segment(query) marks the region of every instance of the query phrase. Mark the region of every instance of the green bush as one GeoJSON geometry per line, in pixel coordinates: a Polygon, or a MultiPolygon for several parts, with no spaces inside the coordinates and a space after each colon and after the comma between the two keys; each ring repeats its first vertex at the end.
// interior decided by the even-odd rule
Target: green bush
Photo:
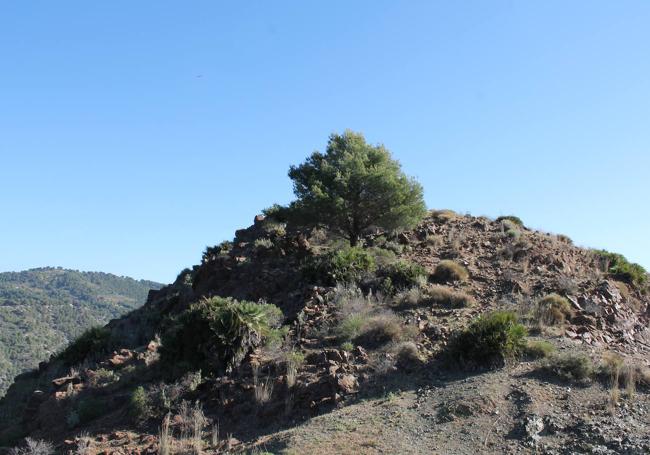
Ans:
{"type": "Polygon", "coordinates": [[[129,401],[129,415],[136,421],[141,421],[147,419],[151,412],[151,407],[148,396],[145,390],[141,385],[132,391],[129,401]]]}
{"type": "Polygon", "coordinates": [[[541,323],[548,325],[560,325],[564,323],[567,318],[571,318],[573,315],[572,307],[567,299],[557,294],[553,293],[546,296],[539,301],[537,305],[537,315],[541,323]]]}
{"type": "Polygon", "coordinates": [[[361,332],[367,320],[367,316],[362,314],[351,314],[344,318],[335,328],[335,335],[342,341],[350,341],[356,338],[361,332]]]}
{"type": "Polygon", "coordinates": [[[451,260],[442,260],[437,266],[432,277],[436,282],[443,283],[453,281],[466,281],[470,275],[465,268],[465,267],[451,260]]]}
{"type": "Polygon", "coordinates": [[[199,301],[176,318],[162,336],[161,361],[164,365],[175,367],[182,370],[224,371],[229,372],[240,364],[244,357],[254,348],[260,345],[279,325],[282,315],[281,311],[274,305],[244,301],[221,297],[214,297],[199,301]]]}
{"type": "Polygon", "coordinates": [[[268,238],[257,238],[253,243],[255,249],[259,251],[266,251],[271,249],[275,246],[272,240],[268,238]]]}
{"type": "Polygon", "coordinates": [[[525,339],[527,333],[526,328],[517,321],[517,317],[514,312],[499,311],[480,317],[470,324],[468,328],[454,336],[449,346],[448,354],[451,359],[459,365],[465,368],[502,366],[506,360],[518,357],[522,352],[526,344],[525,339]]]}
{"type": "Polygon", "coordinates": [[[315,258],[306,268],[305,273],[312,279],[316,281],[324,281],[330,284],[342,283],[343,284],[352,284],[357,283],[365,276],[375,271],[376,265],[373,255],[368,251],[360,247],[345,247],[315,258]]]}
{"type": "Polygon", "coordinates": [[[535,359],[539,359],[548,357],[555,352],[555,348],[550,342],[544,341],[528,341],[524,349],[524,354],[528,357],[535,359]]]}
{"type": "Polygon", "coordinates": [[[496,223],[500,223],[504,221],[508,221],[511,222],[520,227],[521,227],[525,226],[523,222],[519,217],[511,215],[507,215],[509,216],[501,216],[496,219],[496,223]]]}
{"type": "Polygon", "coordinates": [[[207,247],[202,256],[202,263],[207,263],[215,260],[219,257],[226,257],[233,247],[233,243],[230,241],[224,241],[218,245],[211,247],[207,247]]]}
{"type": "Polygon", "coordinates": [[[564,380],[573,381],[571,380],[582,381],[590,378],[594,370],[593,364],[590,358],[584,355],[578,354],[565,354],[552,357],[544,364],[543,369],[555,375],[564,380]]]}
{"type": "Polygon", "coordinates": [[[615,278],[637,286],[645,284],[648,280],[648,273],[641,265],[634,263],[630,263],[623,255],[615,253],[611,253],[605,250],[597,250],[596,253],[605,267],[606,267],[607,272],[615,278]]]}
{"type": "Polygon", "coordinates": [[[287,223],[292,217],[292,212],[291,208],[276,203],[270,207],[263,210],[262,212],[267,218],[279,223],[287,223]]]}
{"type": "Polygon", "coordinates": [[[97,326],[88,329],[65,349],[59,356],[62,361],[68,365],[74,365],[82,362],[91,356],[99,356],[108,353],[113,345],[111,333],[108,329],[97,326]]]}
{"type": "Polygon", "coordinates": [[[379,276],[385,279],[390,279],[391,286],[396,290],[402,290],[420,285],[426,282],[427,272],[421,265],[404,260],[400,260],[395,262],[388,264],[380,269],[378,273],[379,276]]]}

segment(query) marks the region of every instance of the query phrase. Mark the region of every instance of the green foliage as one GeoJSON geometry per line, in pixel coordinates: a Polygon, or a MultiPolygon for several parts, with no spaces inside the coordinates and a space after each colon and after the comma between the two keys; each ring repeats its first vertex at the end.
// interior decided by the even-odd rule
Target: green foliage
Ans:
{"type": "Polygon", "coordinates": [[[213,261],[220,257],[227,256],[233,247],[233,243],[230,241],[223,241],[218,245],[206,248],[202,255],[202,263],[208,263],[213,261]]]}
{"type": "Polygon", "coordinates": [[[613,276],[630,284],[639,286],[645,284],[648,280],[648,273],[641,265],[634,263],[630,263],[623,255],[615,253],[611,253],[605,250],[597,250],[596,253],[605,267],[608,273],[613,276]]]}
{"type": "Polygon", "coordinates": [[[91,378],[91,384],[95,387],[100,387],[107,386],[116,382],[120,380],[120,378],[114,371],[103,368],[99,368],[94,374],[91,378]]]}
{"type": "Polygon", "coordinates": [[[357,244],[363,232],[372,226],[387,230],[412,227],[422,219],[426,212],[421,185],[404,174],[399,163],[392,159],[390,152],[381,145],[375,146],[367,144],[363,136],[348,130],[344,134],[331,134],[325,153],[315,152],[302,165],[290,167],[289,176],[294,182],[294,192],[297,199],[290,207],[299,213],[306,224],[321,225],[347,238],[353,247],[357,244]]]}
{"type": "Polygon", "coordinates": [[[303,365],[305,360],[305,356],[302,352],[298,351],[292,351],[286,354],[286,362],[289,366],[290,365],[296,369],[298,369],[303,365]]]}
{"type": "Polygon", "coordinates": [[[567,299],[557,294],[553,293],[546,296],[539,301],[537,305],[537,316],[540,322],[547,325],[560,325],[564,323],[567,318],[572,318],[573,313],[572,307],[567,299]]]}
{"type": "Polygon", "coordinates": [[[367,321],[367,316],[362,314],[350,314],[337,325],[335,332],[336,336],[342,341],[350,341],[358,337],[367,321]]]}
{"type": "Polygon", "coordinates": [[[291,220],[294,216],[290,207],[280,205],[276,203],[270,207],[263,210],[262,212],[264,216],[270,219],[279,223],[286,223],[291,220]]]}
{"type": "Polygon", "coordinates": [[[65,349],[58,357],[68,365],[74,365],[82,362],[89,357],[96,357],[107,353],[112,348],[112,344],[111,334],[109,330],[105,328],[96,326],[88,329],[65,349]]]}
{"type": "Polygon", "coordinates": [[[582,381],[590,378],[593,373],[594,369],[593,363],[589,357],[579,354],[565,354],[563,355],[553,356],[544,364],[543,369],[555,375],[564,380],[573,381],[573,380],[582,381]]]}
{"type": "Polygon", "coordinates": [[[528,357],[535,359],[545,358],[550,356],[555,352],[555,348],[552,343],[545,341],[542,340],[538,341],[528,341],[524,349],[524,354],[528,357]]]}
{"type": "Polygon", "coordinates": [[[136,421],[146,420],[149,416],[151,412],[151,406],[149,398],[145,390],[141,385],[132,391],[129,401],[129,416],[136,421]]]}
{"type": "Polygon", "coordinates": [[[380,277],[389,278],[392,286],[397,290],[402,290],[426,283],[427,273],[425,269],[421,265],[411,262],[402,260],[401,260],[388,264],[381,268],[378,274],[380,277]]]}
{"type": "Polygon", "coordinates": [[[0,273],[0,397],[17,374],[36,367],[40,361],[46,360],[54,353],[59,351],[89,327],[103,324],[143,304],[150,289],[159,289],[162,285],[154,282],[134,279],[96,272],[82,272],[57,268],[41,268],[20,272],[0,273]]]}
{"type": "Polygon", "coordinates": [[[470,275],[465,268],[465,267],[451,260],[442,260],[437,266],[432,277],[437,283],[444,283],[454,281],[466,281],[470,275]]]}
{"type": "Polygon", "coordinates": [[[170,328],[162,335],[161,362],[165,365],[179,369],[227,372],[238,366],[246,355],[272,333],[274,328],[278,326],[282,315],[281,311],[274,305],[244,301],[238,301],[231,298],[214,297],[200,301],[178,316],[170,328]]]}
{"type": "Polygon", "coordinates": [[[274,246],[273,242],[270,239],[266,238],[257,238],[253,243],[254,247],[258,250],[264,251],[272,249],[274,246]]]}
{"type": "Polygon", "coordinates": [[[448,354],[451,360],[464,367],[490,367],[503,365],[506,360],[518,357],[525,347],[526,328],[517,321],[517,317],[514,312],[502,311],[498,311],[482,316],[472,322],[466,330],[457,334],[452,340],[449,346],[448,354]]]}
{"type": "Polygon", "coordinates": [[[352,342],[346,341],[341,344],[341,349],[347,352],[352,352],[354,349],[354,345],[352,342]]]}
{"type": "Polygon", "coordinates": [[[496,219],[496,222],[500,223],[504,221],[508,221],[511,222],[520,227],[521,227],[525,226],[523,222],[519,217],[511,215],[507,215],[509,216],[501,216],[496,219]]]}
{"type": "Polygon", "coordinates": [[[365,275],[375,271],[376,267],[374,256],[368,251],[360,247],[345,247],[314,258],[304,272],[311,278],[316,281],[324,281],[330,284],[343,283],[343,284],[359,282],[365,275]]]}

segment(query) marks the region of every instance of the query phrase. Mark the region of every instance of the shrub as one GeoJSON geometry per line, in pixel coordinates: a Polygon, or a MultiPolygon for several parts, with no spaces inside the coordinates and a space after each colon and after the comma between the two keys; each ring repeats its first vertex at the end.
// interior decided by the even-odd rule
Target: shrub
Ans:
{"type": "Polygon", "coordinates": [[[272,249],[274,246],[273,242],[270,239],[266,238],[259,238],[254,241],[253,245],[256,250],[264,251],[272,249]]]}
{"type": "Polygon", "coordinates": [[[395,252],[389,249],[385,249],[384,247],[373,246],[375,247],[368,248],[367,250],[372,256],[377,267],[382,268],[396,261],[396,256],[395,252]]]}
{"type": "Polygon", "coordinates": [[[425,298],[425,294],[421,288],[416,286],[411,288],[402,290],[395,295],[394,302],[396,305],[409,306],[411,307],[419,305],[425,298]]]}
{"type": "Polygon", "coordinates": [[[341,349],[347,352],[352,352],[354,349],[354,344],[348,341],[341,344],[341,349]]]}
{"type": "Polygon", "coordinates": [[[584,355],[578,354],[565,354],[551,357],[543,366],[544,369],[549,372],[564,380],[573,381],[583,381],[591,377],[593,370],[593,364],[590,358],[584,355]]]}
{"type": "Polygon", "coordinates": [[[453,281],[464,281],[468,279],[469,275],[465,267],[451,260],[442,260],[437,266],[432,277],[437,282],[441,283],[453,281]]]}
{"type": "Polygon", "coordinates": [[[145,390],[141,385],[132,392],[130,397],[129,404],[129,415],[136,421],[141,421],[146,419],[150,416],[151,412],[151,407],[148,396],[145,390]]]}
{"type": "Polygon", "coordinates": [[[375,259],[370,252],[359,247],[345,247],[316,258],[314,262],[308,266],[307,272],[313,278],[319,281],[324,280],[331,284],[341,283],[348,284],[358,283],[364,276],[372,272],[376,269],[375,259]]]}
{"type": "Polygon", "coordinates": [[[546,296],[539,301],[537,305],[537,315],[541,323],[548,325],[562,325],[568,317],[570,319],[573,315],[572,307],[567,299],[557,294],[552,293],[546,296]]]}
{"type": "Polygon", "coordinates": [[[598,369],[599,376],[613,388],[617,388],[622,385],[625,388],[629,397],[634,395],[637,384],[646,387],[650,386],[650,370],[646,367],[628,360],[617,354],[607,352],[604,356],[601,364],[598,369]]]}
{"type": "Polygon", "coordinates": [[[230,241],[224,241],[218,245],[211,247],[207,247],[202,256],[202,263],[207,263],[215,260],[219,257],[226,257],[233,247],[233,243],[230,241]]]}
{"type": "Polygon", "coordinates": [[[455,218],[458,216],[453,210],[444,209],[440,210],[434,210],[430,212],[432,217],[433,217],[434,221],[441,223],[446,223],[446,222],[455,218]]]}
{"type": "Polygon", "coordinates": [[[503,257],[509,260],[519,261],[525,256],[532,247],[531,243],[526,237],[520,237],[512,240],[514,240],[513,242],[509,243],[499,250],[498,254],[503,257]]]}
{"type": "Polygon", "coordinates": [[[517,318],[514,312],[498,311],[478,318],[464,331],[457,334],[450,342],[448,354],[458,365],[465,367],[487,367],[502,366],[506,360],[518,357],[525,347],[525,337],[527,333],[525,327],[517,322],[517,318]]]}
{"type": "Polygon", "coordinates": [[[109,352],[113,344],[111,334],[109,330],[102,327],[96,326],[88,329],[65,349],[58,357],[68,365],[74,365],[82,362],[90,356],[99,356],[109,352]]]}
{"type": "Polygon", "coordinates": [[[335,333],[340,340],[350,341],[356,338],[361,332],[366,322],[367,316],[362,314],[351,314],[346,317],[336,326],[335,333]]]}
{"type": "Polygon", "coordinates": [[[426,282],[427,271],[421,265],[404,260],[400,260],[383,267],[377,274],[385,279],[390,279],[391,284],[394,289],[401,290],[420,285],[426,282]]]}
{"type": "Polygon", "coordinates": [[[555,352],[555,348],[550,342],[544,341],[528,341],[524,349],[525,355],[531,358],[536,359],[546,358],[555,352]]]}
{"type": "Polygon", "coordinates": [[[605,250],[598,250],[596,253],[607,272],[613,277],[634,285],[639,286],[645,284],[648,280],[648,273],[641,265],[634,263],[630,263],[623,255],[615,253],[611,253],[605,250]]]}
{"type": "Polygon", "coordinates": [[[517,226],[521,227],[525,226],[523,222],[519,217],[511,215],[507,215],[509,216],[501,216],[496,219],[497,224],[498,223],[502,223],[506,221],[513,223],[517,226]]]}
{"type": "Polygon", "coordinates": [[[422,363],[422,358],[415,343],[411,341],[406,341],[395,344],[391,349],[399,367],[408,368],[422,363]]]}
{"type": "Polygon", "coordinates": [[[8,453],[11,455],[51,455],[55,453],[53,445],[49,442],[42,440],[36,440],[29,437],[25,439],[25,447],[18,448],[14,448],[8,453]]]}
{"type": "Polygon", "coordinates": [[[119,376],[115,374],[115,372],[104,368],[100,368],[94,372],[94,375],[90,377],[90,382],[92,386],[97,387],[102,387],[111,384],[120,380],[119,376]]]}
{"type": "Polygon", "coordinates": [[[392,313],[388,312],[383,312],[367,319],[362,327],[361,332],[355,339],[356,343],[369,348],[377,347],[390,342],[395,342],[404,340],[405,338],[409,338],[412,334],[399,317],[392,313]]]}
{"type": "Polygon", "coordinates": [[[573,241],[569,236],[561,234],[557,234],[557,239],[561,242],[571,245],[573,244],[573,241]]]}
{"type": "Polygon", "coordinates": [[[276,203],[270,207],[263,210],[262,213],[268,218],[279,223],[287,223],[292,216],[290,207],[280,205],[276,203]]]}
{"type": "Polygon", "coordinates": [[[426,291],[426,299],[427,303],[448,306],[454,308],[461,308],[474,306],[476,302],[474,298],[466,293],[455,291],[443,286],[436,286],[426,291]]]}
{"type": "Polygon", "coordinates": [[[390,342],[402,341],[414,337],[414,332],[412,327],[404,325],[401,319],[392,312],[382,311],[383,312],[373,314],[370,312],[354,313],[347,316],[336,326],[335,333],[341,342],[352,342],[367,347],[372,348],[380,346],[390,342]]]}
{"type": "Polygon", "coordinates": [[[178,366],[181,361],[184,368],[189,370],[220,371],[232,371],[252,349],[260,345],[264,339],[270,335],[279,324],[282,314],[278,308],[270,304],[239,301],[231,298],[214,297],[200,301],[178,316],[162,337],[161,360],[162,364],[178,366]]]}
{"type": "Polygon", "coordinates": [[[506,237],[507,237],[514,240],[519,240],[521,237],[521,231],[518,230],[520,229],[512,228],[507,228],[505,232],[506,237]]]}

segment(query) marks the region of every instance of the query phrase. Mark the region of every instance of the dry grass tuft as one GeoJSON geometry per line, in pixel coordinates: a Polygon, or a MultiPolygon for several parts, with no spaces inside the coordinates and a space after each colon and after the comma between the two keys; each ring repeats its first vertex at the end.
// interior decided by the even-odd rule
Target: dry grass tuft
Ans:
{"type": "Polygon", "coordinates": [[[565,298],[557,294],[550,294],[539,300],[537,307],[537,313],[536,315],[540,323],[540,324],[549,326],[562,325],[568,317],[570,319],[573,315],[573,310],[569,301],[565,298]]]}
{"type": "Polygon", "coordinates": [[[464,266],[451,260],[442,260],[437,266],[432,277],[436,282],[441,283],[456,281],[465,281],[469,278],[469,274],[464,266]]]}
{"type": "Polygon", "coordinates": [[[426,291],[425,298],[427,303],[448,306],[454,308],[473,307],[476,303],[475,299],[471,296],[465,293],[453,290],[447,287],[441,286],[434,286],[426,291]]]}
{"type": "Polygon", "coordinates": [[[255,400],[258,404],[262,405],[267,403],[271,400],[273,391],[274,385],[270,377],[267,377],[267,379],[260,382],[256,380],[254,386],[254,390],[255,400]]]}
{"type": "Polygon", "coordinates": [[[432,217],[436,222],[441,223],[445,223],[458,217],[457,213],[451,210],[447,209],[443,209],[441,210],[434,210],[430,212],[432,217]]]}

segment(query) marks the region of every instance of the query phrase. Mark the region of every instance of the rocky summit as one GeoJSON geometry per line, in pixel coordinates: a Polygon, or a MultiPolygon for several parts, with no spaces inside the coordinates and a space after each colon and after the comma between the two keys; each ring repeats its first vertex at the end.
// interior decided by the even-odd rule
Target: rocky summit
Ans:
{"type": "Polygon", "coordinates": [[[53,447],[56,453],[115,454],[193,453],[354,454],[442,454],[545,453],[650,454],[650,302],[645,271],[616,254],[576,247],[568,237],[528,229],[516,216],[494,219],[433,210],[413,229],[387,234],[378,229],[366,229],[357,246],[351,247],[324,229],[294,229],[277,216],[257,216],[251,227],[237,231],[234,240],[206,249],[199,265],[183,270],[173,284],[150,292],[145,305],[97,330],[90,331],[34,371],[19,376],[0,403],[0,445],[36,451],[39,444],[53,447]]]}

